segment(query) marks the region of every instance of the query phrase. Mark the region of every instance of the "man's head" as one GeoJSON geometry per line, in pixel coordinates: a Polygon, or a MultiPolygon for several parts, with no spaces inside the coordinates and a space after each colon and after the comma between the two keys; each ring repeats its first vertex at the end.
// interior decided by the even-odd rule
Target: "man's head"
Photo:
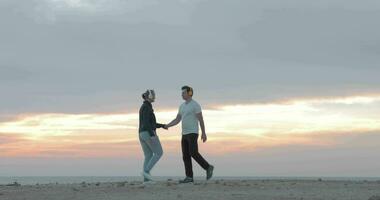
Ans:
{"type": "Polygon", "coordinates": [[[144,93],[142,94],[142,98],[147,101],[152,102],[156,101],[155,100],[155,96],[156,98],[155,91],[153,90],[149,90],[149,89],[144,93]]]}
{"type": "Polygon", "coordinates": [[[184,86],[180,89],[182,89],[182,97],[184,100],[188,100],[192,98],[193,94],[193,89],[191,87],[187,86],[184,86]]]}

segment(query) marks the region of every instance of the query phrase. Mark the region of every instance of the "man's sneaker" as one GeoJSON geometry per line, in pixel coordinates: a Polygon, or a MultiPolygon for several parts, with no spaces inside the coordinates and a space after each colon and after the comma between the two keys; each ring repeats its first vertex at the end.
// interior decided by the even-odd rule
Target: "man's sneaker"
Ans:
{"type": "Polygon", "coordinates": [[[144,177],[144,181],[146,178],[148,181],[152,181],[153,180],[152,176],[148,173],[144,171],[142,173],[141,171],[141,175],[144,177]]]}
{"type": "Polygon", "coordinates": [[[206,171],[206,179],[209,180],[213,175],[214,166],[210,165],[208,169],[206,171]]]}
{"type": "Polygon", "coordinates": [[[193,183],[194,182],[193,178],[189,177],[187,177],[183,180],[180,180],[179,183],[193,183]]]}

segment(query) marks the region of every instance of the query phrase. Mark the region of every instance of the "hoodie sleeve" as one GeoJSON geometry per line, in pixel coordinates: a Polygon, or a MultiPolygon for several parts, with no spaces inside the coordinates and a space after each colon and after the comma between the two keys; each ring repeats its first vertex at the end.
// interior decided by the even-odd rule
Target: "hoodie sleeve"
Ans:
{"type": "Polygon", "coordinates": [[[156,128],[163,128],[165,125],[164,124],[156,123],[156,128]]]}
{"type": "Polygon", "coordinates": [[[151,109],[150,109],[146,107],[144,107],[143,109],[142,116],[143,121],[142,119],[142,121],[143,125],[149,133],[151,137],[155,136],[151,122],[151,117],[152,113],[151,109]]]}

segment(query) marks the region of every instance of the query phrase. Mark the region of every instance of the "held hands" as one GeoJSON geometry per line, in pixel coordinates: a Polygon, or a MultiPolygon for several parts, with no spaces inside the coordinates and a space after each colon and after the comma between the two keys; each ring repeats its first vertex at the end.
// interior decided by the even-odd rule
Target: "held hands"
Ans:
{"type": "Polygon", "coordinates": [[[169,127],[168,127],[166,123],[162,128],[166,130],[168,130],[169,127]]]}

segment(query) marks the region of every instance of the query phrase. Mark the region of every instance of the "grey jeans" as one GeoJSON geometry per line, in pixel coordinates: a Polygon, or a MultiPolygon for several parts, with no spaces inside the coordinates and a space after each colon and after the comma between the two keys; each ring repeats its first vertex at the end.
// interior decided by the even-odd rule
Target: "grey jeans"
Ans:
{"type": "Polygon", "coordinates": [[[143,131],[139,133],[139,138],[142,149],[143,150],[145,159],[144,158],[143,170],[149,174],[151,170],[161,157],[162,157],[163,153],[162,147],[158,136],[151,137],[147,131],[143,131]]]}

